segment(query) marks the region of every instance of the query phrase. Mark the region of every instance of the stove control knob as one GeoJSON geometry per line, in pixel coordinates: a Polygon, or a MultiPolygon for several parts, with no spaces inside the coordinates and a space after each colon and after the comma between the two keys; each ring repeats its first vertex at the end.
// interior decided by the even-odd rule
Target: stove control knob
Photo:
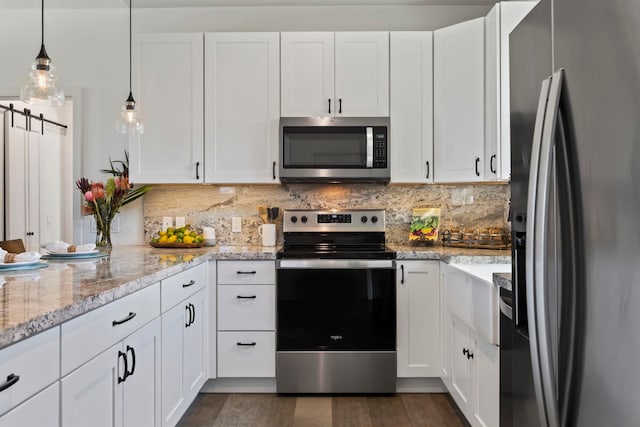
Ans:
{"type": "Polygon", "coordinates": [[[367,216],[364,216],[364,214],[361,218],[361,222],[364,223],[366,223],[368,220],[367,216]]]}
{"type": "Polygon", "coordinates": [[[371,219],[372,223],[377,223],[378,219],[377,216],[372,216],[371,219]]]}
{"type": "Polygon", "coordinates": [[[302,216],[301,218],[301,222],[304,223],[306,223],[308,219],[307,218],[306,216],[302,216]]]}
{"type": "Polygon", "coordinates": [[[292,216],[290,220],[291,220],[292,223],[296,223],[298,219],[296,216],[292,216]]]}

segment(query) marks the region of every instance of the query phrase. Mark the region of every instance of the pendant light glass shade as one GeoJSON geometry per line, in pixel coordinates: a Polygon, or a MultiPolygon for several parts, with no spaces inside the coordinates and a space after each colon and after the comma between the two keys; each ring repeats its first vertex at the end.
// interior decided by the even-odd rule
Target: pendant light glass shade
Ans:
{"type": "Polygon", "coordinates": [[[133,0],[130,0],[129,27],[129,93],[116,124],[116,129],[117,133],[140,134],[144,133],[144,126],[141,121],[140,113],[132,94],[132,11],[132,6],[133,0]]]}
{"type": "Polygon", "coordinates": [[[140,119],[140,112],[136,105],[131,92],[130,92],[125,104],[122,108],[119,119],[116,123],[116,132],[123,134],[130,133],[136,134],[140,134],[144,132],[144,126],[140,119]]]}
{"type": "Polygon", "coordinates": [[[63,106],[65,102],[64,90],[56,87],[57,76],[54,74],[55,68],[52,64],[51,60],[47,54],[44,43],[44,0],[42,0],[41,17],[41,48],[33,64],[26,80],[20,91],[20,97],[23,102],[30,104],[48,106],[63,106]]]}

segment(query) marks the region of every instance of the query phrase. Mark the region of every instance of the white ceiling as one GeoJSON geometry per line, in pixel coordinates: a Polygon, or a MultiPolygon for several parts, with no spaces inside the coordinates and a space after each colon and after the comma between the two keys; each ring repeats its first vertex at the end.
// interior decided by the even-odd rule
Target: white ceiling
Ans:
{"type": "MultiPolygon", "coordinates": [[[[353,5],[363,6],[372,5],[429,5],[472,6],[493,5],[497,0],[134,0],[134,8],[158,8],[193,7],[240,6],[328,6],[353,5]]],[[[121,8],[128,7],[128,0],[46,0],[44,9],[81,9],[104,8],[121,8]]],[[[21,9],[40,8],[41,0],[0,0],[0,9],[21,9]]]]}

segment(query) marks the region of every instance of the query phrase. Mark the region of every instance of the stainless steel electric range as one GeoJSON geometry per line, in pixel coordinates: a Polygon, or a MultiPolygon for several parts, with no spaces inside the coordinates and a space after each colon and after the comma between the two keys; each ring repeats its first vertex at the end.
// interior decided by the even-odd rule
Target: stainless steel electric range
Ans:
{"type": "Polygon", "coordinates": [[[396,385],[396,317],[395,252],[385,246],[385,210],[285,210],[283,223],[284,247],[277,253],[277,393],[394,393],[396,385]]]}

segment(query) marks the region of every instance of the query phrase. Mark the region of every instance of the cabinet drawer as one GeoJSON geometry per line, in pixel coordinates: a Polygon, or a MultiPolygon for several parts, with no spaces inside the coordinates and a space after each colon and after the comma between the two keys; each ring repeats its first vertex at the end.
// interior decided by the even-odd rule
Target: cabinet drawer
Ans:
{"type": "Polygon", "coordinates": [[[275,262],[271,261],[218,261],[218,284],[275,284],[275,262]]]}
{"type": "Polygon", "coordinates": [[[181,301],[196,293],[198,291],[206,287],[207,281],[207,263],[203,263],[187,270],[170,277],[161,281],[161,311],[164,313],[181,301]]]}
{"type": "Polygon", "coordinates": [[[63,376],[109,347],[160,315],[160,287],[157,283],[74,319],[62,324],[61,335],[62,375],[63,376]]]}
{"type": "Polygon", "coordinates": [[[218,377],[275,377],[275,332],[218,332],[218,377]]]}
{"type": "Polygon", "coordinates": [[[54,427],[59,426],[59,412],[60,384],[57,382],[1,417],[0,418],[0,427],[33,426],[43,426],[54,427]]]}
{"type": "Polygon", "coordinates": [[[218,287],[218,329],[226,331],[237,330],[267,330],[271,331],[275,330],[275,285],[222,285],[218,287]]]}
{"type": "Polygon", "coordinates": [[[4,413],[44,388],[58,379],[60,375],[60,327],[55,327],[5,348],[0,351],[0,383],[5,384],[6,381],[10,381],[14,384],[0,392],[0,413],[4,413]],[[15,375],[11,379],[7,379],[11,375],[15,375]]]}

